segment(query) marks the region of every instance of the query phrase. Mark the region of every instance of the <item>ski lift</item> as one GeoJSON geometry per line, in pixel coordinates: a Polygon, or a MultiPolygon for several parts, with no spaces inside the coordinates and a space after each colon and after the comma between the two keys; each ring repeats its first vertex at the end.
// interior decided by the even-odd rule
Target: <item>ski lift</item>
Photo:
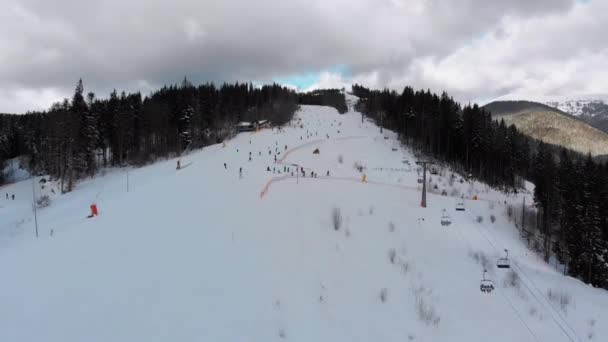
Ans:
{"type": "Polygon", "coordinates": [[[505,249],[504,250],[506,254],[504,258],[499,258],[497,262],[497,268],[510,268],[510,261],[508,257],[508,251],[509,250],[505,249]]]}
{"type": "Polygon", "coordinates": [[[483,273],[483,277],[480,283],[480,290],[485,293],[490,293],[494,290],[494,286],[492,280],[486,278],[485,274],[486,276],[487,271],[484,269],[483,273]]]}
{"type": "Polygon", "coordinates": [[[451,219],[448,214],[446,210],[444,208],[442,213],[441,220],[441,225],[444,226],[449,226],[451,223],[451,219]]]}
{"type": "Polygon", "coordinates": [[[464,199],[461,199],[457,202],[455,210],[458,211],[465,211],[464,199]]]}

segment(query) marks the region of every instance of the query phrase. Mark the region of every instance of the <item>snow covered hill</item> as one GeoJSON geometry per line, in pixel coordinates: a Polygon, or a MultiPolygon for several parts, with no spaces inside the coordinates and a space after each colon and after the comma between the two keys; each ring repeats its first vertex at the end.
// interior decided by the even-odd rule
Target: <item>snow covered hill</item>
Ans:
{"type": "Polygon", "coordinates": [[[24,181],[0,188],[0,341],[468,341],[608,341],[608,293],[562,275],[528,250],[506,212],[509,204],[531,203],[530,195],[505,195],[442,168],[437,175],[427,175],[430,191],[427,208],[420,208],[419,173],[412,152],[399,144],[394,133],[379,128],[352,110],[342,116],[330,107],[303,106],[286,128],[240,134],[232,140],[181,157],[182,170],[176,170],[176,159],[141,168],[115,169],[79,184],[74,192],[63,195],[52,194],[53,184],[33,182],[36,193],[51,194],[52,205],[37,210],[40,238],[34,237],[34,219],[31,208],[32,181],[24,181]],[[496,289],[489,294],[479,291],[484,267],[496,289]],[[509,249],[511,269],[496,268],[496,261],[509,249]],[[99,208],[99,216],[87,219],[92,202],[99,208]],[[440,225],[444,209],[452,223],[448,226],[440,225]],[[304,168],[305,177],[292,175],[295,167],[304,168]],[[465,211],[454,210],[463,195],[465,211]],[[5,199],[5,193],[16,195],[15,200],[5,199]]]}

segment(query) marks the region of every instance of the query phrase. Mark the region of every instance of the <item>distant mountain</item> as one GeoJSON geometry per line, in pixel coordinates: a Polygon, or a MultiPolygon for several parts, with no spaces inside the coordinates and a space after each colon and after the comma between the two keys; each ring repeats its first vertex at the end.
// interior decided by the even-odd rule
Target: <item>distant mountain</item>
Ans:
{"type": "Polygon", "coordinates": [[[593,126],[606,132],[608,132],[608,101],[600,99],[583,99],[579,100],[551,101],[546,102],[545,104],[577,117],[593,126]]]}
{"type": "Polygon", "coordinates": [[[492,113],[493,119],[503,119],[508,124],[514,124],[520,131],[532,137],[554,145],[560,145],[584,153],[590,152],[595,156],[608,154],[608,134],[586,123],[583,119],[566,113],[559,109],[542,103],[527,101],[494,101],[483,107],[492,113]]]}
{"type": "Polygon", "coordinates": [[[516,114],[521,112],[540,111],[545,111],[554,112],[560,114],[566,114],[566,113],[552,106],[545,104],[537,102],[527,101],[495,101],[485,105],[483,108],[491,112],[495,116],[500,116],[516,114]]]}

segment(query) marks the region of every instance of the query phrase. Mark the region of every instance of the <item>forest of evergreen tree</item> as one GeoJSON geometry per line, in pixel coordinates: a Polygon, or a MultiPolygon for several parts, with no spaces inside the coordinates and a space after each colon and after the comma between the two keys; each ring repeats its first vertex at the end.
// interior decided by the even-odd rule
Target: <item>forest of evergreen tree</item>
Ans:
{"type": "MultiPolygon", "coordinates": [[[[159,159],[177,156],[185,151],[220,142],[235,133],[234,126],[237,122],[267,119],[279,126],[290,121],[299,104],[330,105],[342,113],[347,111],[344,93],[336,89],[309,92],[301,94],[276,84],[260,87],[245,83],[225,84],[218,88],[212,83],[195,86],[185,79],[181,84],[166,86],[145,97],[138,93],[112,92],[107,99],[99,99],[92,93],[85,94],[82,81],[78,82],[72,99],[56,103],[49,110],[18,115],[0,114],[0,165],[9,158],[28,156],[28,168],[34,174],[47,174],[60,181],[62,190],[71,191],[77,179],[95,175],[99,169],[110,166],[143,165],[159,159]]],[[[353,94],[359,97],[358,110],[373,119],[383,127],[397,132],[402,142],[417,152],[433,158],[439,163],[450,165],[453,169],[504,191],[512,192],[520,190],[525,179],[536,185],[534,195],[538,216],[535,233],[541,237],[541,252],[547,261],[553,256],[564,265],[567,273],[595,286],[608,288],[608,167],[587,156],[536,141],[520,133],[514,126],[492,120],[490,113],[476,105],[461,106],[445,93],[440,96],[427,91],[415,91],[408,86],[400,93],[387,90],[372,90],[359,85],[352,85],[353,94]]]]}
{"type": "Polygon", "coordinates": [[[71,191],[77,179],[95,174],[99,168],[110,166],[143,165],[161,158],[176,156],[187,150],[220,142],[235,133],[234,126],[238,121],[269,119],[277,126],[290,121],[298,106],[298,93],[276,84],[260,87],[245,83],[225,84],[220,87],[210,83],[196,87],[185,78],[180,85],[165,86],[143,99],[141,93],[119,94],[114,90],[107,99],[97,99],[92,92],[85,95],[82,81],[78,82],[72,99],[53,104],[49,110],[18,115],[0,115],[0,163],[6,159],[24,155],[29,156],[29,170],[35,174],[47,174],[61,181],[62,192],[71,191]]]}
{"type": "Polygon", "coordinates": [[[454,169],[504,191],[519,191],[525,179],[535,184],[534,198],[537,216],[535,231],[521,232],[539,237],[539,251],[548,262],[553,257],[562,264],[568,274],[596,286],[608,289],[608,166],[595,161],[590,155],[581,155],[575,152],[536,141],[520,133],[513,125],[508,126],[502,121],[492,120],[490,113],[476,105],[461,106],[445,93],[439,96],[428,91],[415,91],[410,87],[405,87],[401,93],[387,90],[371,90],[359,85],[353,85],[353,94],[359,97],[358,109],[384,127],[397,132],[402,142],[424,155],[434,157],[438,163],[447,163],[454,169]]]}

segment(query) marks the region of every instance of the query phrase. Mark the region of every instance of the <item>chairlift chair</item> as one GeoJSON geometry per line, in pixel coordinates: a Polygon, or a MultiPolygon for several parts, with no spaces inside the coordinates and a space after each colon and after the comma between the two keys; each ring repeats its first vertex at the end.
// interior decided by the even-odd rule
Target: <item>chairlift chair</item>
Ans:
{"type": "Polygon", "coordinates": [[[457,202],[455,210],[458,211],[465,211],[465,208],[464,201],[465,200],[461,199],[457,202]]]}
{"type": "Polygon", "coordinates": [[[506,254],[505,257],[501,258],[498,259],[497,264],[497,268],[510,268],[510,261],[508,257],[508,250],[506,249],[504,250],[506,254]]]}
{"type": "Polygon", "coordinates": [[[442,213],[441,220],[441,225],[444,226],[449,226],[451,223],[451,219],[447,213],[448,212],[444,209],[442,213]]]}
{"type": "Polygon", "coordinates": [[[486,278],[487,269],[486,271],[484,268],[482,279],[480,282],[480,290],[484,293],[490,293],[495,289],[493,284],[492,280],[486,278]]]}

